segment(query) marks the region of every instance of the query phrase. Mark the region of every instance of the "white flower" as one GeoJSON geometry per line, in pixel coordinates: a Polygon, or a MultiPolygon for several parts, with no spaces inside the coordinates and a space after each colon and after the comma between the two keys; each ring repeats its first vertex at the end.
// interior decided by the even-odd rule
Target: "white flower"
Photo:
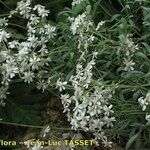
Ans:
{"type": "Polygon", "coordinates": [[[38,57],[35,55],[33,55],[32,59],[31,57],[29,61],[30,63],[29,64],[32,68],[32,70],[38,69],[38,68],[40,65],[40,58],[36,58],[38,57]]]}
{"type": "Polygon", "coordinates": [[[18,49],[19,51],[17,55],[18,56],[18,60],[22,61],[22,60],[25,56],[26,55],[30,52],[31,48],[30,49],[30,45],[31,47],[30,42],[21,42],[19,45],[18,49]]]}
{"type": "Polygon", "coordinates": [[[8,43],[9,46],[8,47],[12,49],[17,47],[19,44],[20,43],[16,40],[12,41],[8,43]]]}
{"type": "Polygon", "coordinates": [[[25,80],[23,81],[26,82],[31,83],[32,82],[34,77],[35,77],[34,74],[35,73],[33,73],[29,71],[28,72],[24,72],[24,77],[21,78],[25,80]]]}
{"type": "Polygon", "coordinates": [[[7,51],[1,51],[0,54],[0,62],[7,61],[5,60],[9,59],[9,52],[7,51]]]}
{"type": "Polygon", "coordinates": [[[111,141],[103,140],[102,139],[102,143],[104,144],[104,147],[108,147],[111,148],[112,146],[112,142],[111,141]]]}
{"type": "Polygon", "coordinates": [[[141,106],[143,111],[145,111],[148,104],[148,101],[147,103],[143,97],[141,97],[138,99],[138,103],[139,102],[141,106]]]}
{"type": "Polygon", "coordinates": [[[42,26],[40,29],[39,27],[39,33],[41,34],[45,34],[45,30],[42,26]]]}
{"type": "Polygon", "coordinates": [[[112,117],[110,118],[106,116],[102,119],[104,119],[104,123],[108,126],[106,127],[113,127],[113,123],[115,120],[116,122],[115,117],[112,117]]]}
{"type": "Polygon", "coordinates": [[[49,39],[54,38],[55,34],[56,36],[55,30],[56,32],[56,27],[49,25],[51,24],[46,24],[45,26],[44,24],[45,32],[46,36],[47,35],[49,39]]]}
{"type": "Polygon", "coordinates": [[[144,97],[140,97],[138,100],[139,103],[142,108],[143,111],[145,111],[147,107],[150,103],[150,92],[147,93],[145,99],[144,97]]]}
{"type": "Polygon", "coordinates": [[[103,108],[105,112],[104,114],[107,116],[111,116],[109,115],[115,111],[111,110],[113,106],[111,104],[109,107],[105,105],[103,108]]]}
{"type": "Polygon", "coordinates": [[[59,91],[65,90],[65,85],[68,83],[66,81],[64,82],[61,81],[60,78],[59,78],[56,83],[56,88],[59,88],[59,91]]]}
{"type": "Polygon", "coordinates": [[[47,126],[44,131],[43,137],[45,137],[48,132],[50,131],[50,127],[48,126],[47,126]]]}
{"type": "Polygon", "coordinates": [[[8,86],[10,81],[11,81],[10,77],[6,74],[5,75],[2,71],[3,76],[1,84],[5,86],[8,86]]]}
{"type": "Polygon", "coordinates": [[[11,16],[17,13],[19,11],[15,10],[11,10],[13,11],[10,11],[10,15],[7,17],[9,18],[13,17],[11,16]]]}
{"type": "Polygon", "coordinates": [[[84,129],[84,131],[88,131],[90,129],[87,127],[89,120],[90,116],[84,116],[80,122],[80,124],[79,122],[80,128],[84,129]]]}
{"type": "MultiPolygon", "coordinates": [[[[48,50],[45,44],[44,43],[39,51],[41,54],[41,55],[45,55],[43,54],[48,53],[48,50]]],[[[47,42],[46,39],[45,42],[47,42]]],[[[40,42],[42,42],[41,40],[40,42]]]]}
{"type": "Polygon", "coordinates": [[[92,43],[94,41],[95,37],[96,36],[91,35],[90,36],[87,40],[88,42],[92,43]]]}
{"type": "Polygon", "coordinates": [[[134,67],[133,67],[135,64],[136,63],[132,61],[134,60],[131,60],[124,58],[124,62],[122,62],[126,65],[125,66],[124,70],[127,71],[133,71],[134,69],[134,67]]]}
{"type": "Polygon", "coordinates": [[[8,20],[5,19],[7,18],[0,18],[0,27],[5,26],[9,25],[8,24],[8,20]]]}
{"type": "Polygon", "coordinates": [[[104,122],[99,119],[91,119],[90,122],[89,127],[90,125],[90,130],[94,130],[93,131],[96,129],[102,130],[103,125],[104,127],[104,122]]]}
{"type": "Polygon", "coordinates": [[[19,51],[17,55],[18,57],[18,61],[20,61],[20,62],[24,60],[25,57],[28,53],[28,51],[24,49],[23,49],[19,50],[19,51]]]}
{"type": "Polygon", "coordinates": [[[40,18],[33,14],[30,16],[30,24],[32,25],[36,25],[40,22],[40,18]]]}
{"type": "Polygon", "coordinates": [[[104,21],[102,21],[98,23],[96,29],[97,32],[101,26],[106,22],[104,21]]]}
{"type": "Polygon", "coordinates": [[[49,12],[50,14],[49,10],[41,9],[39,12],[39,16],[44,17],[48,16],[49,12]]]}
{"type": "Polygon", "coordinates": [[[71,102],[69,95],[69,94],[62,95],[61,93],[61,96],[62,104],[65,105],[68,103],[70,104],[71,102]]]}
{"type": "Polygon", "coordinates": [[[28,36],[33,36],[36,32],[36,31],[35,27],[33,27],[29,24],[27,24],[28,30],[28,36]]]}
{"type": "Polygon", "coordinates": [[[14,59],[12,58],[8,59],[10,60],[6,60],[6,64],[5,62],[2,67],[3,69],[2,74],[5,76],[9,77],[10,79],[14,77],[15,77],[15,75],[19,72],[18,69],[17,65],[14,59]]]}
{"type": "Polygon", "coordinates": [[[40,15],[42,18],[48,16],[48,14],[51,12],[49,10],[45,10],[45,6],[39,5],[40,4],[36,5],[33,9],[34,10],[38,10],[39,17],[40,15]]]}
{"type": "Polygon", "coordinates": [[[29,18],[31,10],[30,4],[31,4],[30,0],[27,0],[24,2],[25,1],[21,1],[17,3],[17,7],[16,10],[19,11],[20,15],[21,15],[26,18],[29,18]]]}
{"type": "Polygon", "coordinates": [[[49,42],[48,41],[48,39],[46,37],[42,36],[41,37],[39,43],[41,44],[43,49],[47,48],[46,47],[45,43],[49,42]]]}
{"type": "Polygon", "coordinates": [[[79,127],[79,124],[76,119],[72,118],[71,119],[70,124],[73,126],[71,128],[75,130],[79,127]]]}
{"type": "Polygon", "coordinates": [[[43,92],[44,92],[48,85],[45,83],[45,80],[41,80],[37,82],[37,87],[40,91],[41,88],[43,92]]]}
{"type": "Polygon", "coordinates": [[[35,37],[35,35],[31,35],[33,36],[29,36],[27,40],[29,42],[31,46],[29,46],[35,48],[38,44],[38,37],[35,37]]]}
{"type": "Polygon", "coordinates": [[[147,120],[147,124],[150,124],[150,115],[146,114],[145,119],[147,120]]]}
{"type": "Polygon", "coordinates": [[[71,103],[71,99],[69,95],[69,94],[62,95],[61,93],[61,96],[62,104],[64,108],[63,113],[68,112],[69,111],[69,107],[71,103]]]}
{"type": "Polygon", "coordinates": [[[0,30],[0,42],[4,41],[7,42],[7,39],[10,38],[10,34],[5,31],[1,29],[0,30]]]}
{"type": "Polygon", "coordinates": [[[10,66],[6,64],[6,70],[7,74],[10,78],[10,79],[14,77],[15,77],[15,76],[18,72],[18,67],[14,66],[10,66]]]}
{"type": "Polygon", "coordinates": [[[98,53],[99,52],[95,51],[93,53],[93,59],[97,57],[98,53]]]}
{"type": "Polygon", "coordinates": [[[78,5],[83,1],[85,0],[73,0],[72,4],[73,8],[75,5],[78,5]]]}
{"type": "Polygon", "coordinates": [[[117,54],[122,54],[124,55],[124,59],[123,63],[125,64],[124,70],[127,71],[133,71],[134,69],[135,62],[133,62],[132,58],[134,55],[137,49],[138,51],[138,48],[139,50],[138,45],[133,44],[135,43],[133,42],[130,34],[126,34],[128,35],[119,35],[120,42],[121,42],[119,47],[117,51],[117,54]]]}
{"type": "Polygon", "coordinates": [[[150,92],[147,93],[145,98],[148,103],[150,104],[150,92]]]}

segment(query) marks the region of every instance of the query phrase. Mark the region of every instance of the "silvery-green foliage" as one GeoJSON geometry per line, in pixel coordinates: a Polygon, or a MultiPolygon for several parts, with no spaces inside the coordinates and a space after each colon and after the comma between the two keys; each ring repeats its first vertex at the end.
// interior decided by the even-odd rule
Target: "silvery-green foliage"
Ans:
{"type": "MultiPolygon", "coordinates": [[[[54,90],[58,89],[64,110],[68,118],[72,129],[76,130],[80,129],[86,131],[92,132],[95,140],[98,145],[99,140],[107,147],[112,145],[111,138],[129,139],[126,146],[127,150],[135,141],[144,140],[139,136],[143,136],[145,141],[149,136],[148,126],[150,122],[150,112],[149,108],[150,100],[149,88],[150,70],[150,44],[148,31],[149,29],[149,9],[150,11],[149,1],[145,0],[117,1],[115,6],[115,1],[97,1],[73,0],[71,9],[67,8],[58,15],[58,21],[54,27],[47,19],[49,12],[44,6],[40,5],[33,6],[30,0],[18,2],[17,7],[14,11],[11,11],[9,17],[0,18],[0,59],[1,81],[0,94],[1,104],[4,105],[3,99],[5,99],[9,85],[13,80],[20,79],[28,83],[36,81],[38,90],[40,88],[43,92],[51,86],[54,90]],[[9,25],[9,19],[18,15],[27,21],[26,27],[27,33],[24,40],[16,39],[8,29],[9,25]]],[[[136,142],[137,145],[141,142],[136,142]]]]}

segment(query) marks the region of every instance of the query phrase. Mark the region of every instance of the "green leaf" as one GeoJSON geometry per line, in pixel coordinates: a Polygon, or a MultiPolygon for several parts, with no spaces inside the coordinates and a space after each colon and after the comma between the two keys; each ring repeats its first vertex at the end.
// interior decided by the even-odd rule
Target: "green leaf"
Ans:
{"type": "Polygon", "coordinates": [[[144,61],[146,63],[148,63],[146,64],[150,66],[150,59],[146,56],[147,55],[141,52],[137,52],[136,54],[135,52],[135,56],[141,57],[144,61]]]}
{"type": "Polygon", "coordinates": [[[120,35],[124,35],[122,36],[127,35],[128,31],[128,25],[127,20],[122,20],[122,22],[119,26],[120,28],[119,33],[120,31],[120,35]]]}
{"type": "Polygon", "coordinates": [[[123,74],[123,78],[127,79],[132,78],[136,79],[137,81],[137,78],[142,78],[146,75],[142,72],[140,71],[131,71],[131,72],[123,74]]]}
{"type": "Polygon", "coordinates": [[[143,42],[140,44],[143,44],[147,51],[148,52],[150,53],[150,45],[149,47],[148,43],[143,42]]]}
{"type": "Polygon", "coordinates": [[[136,150],[141,150],[141,133],[137,138],[135,146],[136,148],[136,150]]]}
{"type": "Polygon", "coordinates": [[[113,15],[110,21],[118,20],[117,21],[120,19],[118,18],[122,16],[120,14],[116,14],[114,15],[113,15]]]}
{"type": "MultiPolygon", "coordinates": [[[[121,127],[117,130],[123,131],[122,130],[126,129],[131,122],[131,120],[124,120],[126,121],[122,121],[121,127]]],[[[121,122],[121,121],[120,120],[120,122],[121,122]]]]}
{"type": "Polygon", "coordinates": [[[87,7],[86,1],[81,2],[79,5],[75,5],[73,8],[73,12],[76,14],[80,13],[81,12],[86,10],[86,5],[87,7]]]}
{"type": "Polygon", "coordinates": [[[133,95],[133,98],[132,96],[133,101],[136,101],[140,95],[141,91],[140,93],[140,90],[136,91],[133,95]]]}
{"type": "Polygon", "coordinates": [[[86,11],[90,14],[91,9],[91,5],[89,5],[86,7],[86,11]]]}
{"type": "Polygon", "coordinates": [[[138,133],[131,137],[127,143],[125,149],[126,150],[128,150],[136,139],[137,139],[140,133],[139,131],[138,133]]]}

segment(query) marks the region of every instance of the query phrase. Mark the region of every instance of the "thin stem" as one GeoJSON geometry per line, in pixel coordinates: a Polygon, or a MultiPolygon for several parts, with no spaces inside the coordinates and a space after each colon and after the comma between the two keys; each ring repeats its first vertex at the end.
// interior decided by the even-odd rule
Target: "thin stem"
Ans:
{"type": "Polygon", "coordinates": [[[21,28],[27,30],[26,28],[17,24],[11,23],[9,23],[9,25],[21,28]]]}
{"type": "Polygon", "coordinates": [[[13,10],[5,4],[2,0],[0,0],[0,3],[4,5],[8,10],[13,10]]]}
{"type": "Polygon", "coordinates": [[[9,15],[9,14],[1,14],[0,17],[10,16],[9,15]]]}
{"type": "MultiPolygon", "coordinates": [[[[42,129],[46,126],[37,126],[31,125],[21,124],[8,122],[2,121],[0,121],[0,124],[10,125],[14,126],[18,126],[22,127],[33,128],[42,129]]],[[[56,130],[63,130],[70,131],[74,129],[69,128],[64,128],[54,127],[50,127],[52,131],[53,129],[56,130]]],[[[78,129],[78,130],[83,131],[82,129],[78,129]]]]}
{"type": "Polygon", "coordinates": [[[109,16],[112,16],[112,14],[110,14],[99,2],[98,4],[96,0],[92,0],[99,5],[109,16]]]}

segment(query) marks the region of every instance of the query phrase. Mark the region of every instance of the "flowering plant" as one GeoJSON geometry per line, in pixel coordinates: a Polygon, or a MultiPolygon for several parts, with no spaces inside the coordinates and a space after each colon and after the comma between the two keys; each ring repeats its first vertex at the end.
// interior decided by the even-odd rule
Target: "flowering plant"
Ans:
{"type": "Polygon", "coordinates": [[[29,84],[34,81],[38,89],[44,92],[50,89],[58,92],[62,103],[64,112],[67,116],[72,129],[87,131],[92,133],[97,144],[100,140],[107,147],[111,147],[113,140],[118,138],[122,141],[122,137],[129,138],[126,142],[126,150],[136,141],[136,146],[140,146],[138,140],[145,144],[145,148],[149,143],[145,141],[149,136],[150,113],[149,110],[150,99],[149,86],[149,44],[148,35],[146,31],[149,30],[149,2],[145,1],[117,2],[121,11],[109,13],[107,10],[106,4],[111,7],[110,2],[98,2],[94,0],[90,1],[80,0],[73,0],[71,7],[59,13],[56,23],[50,22],[47,18],[50,11],[43,6],[38,4],[33,6],[31,0],[19,1],[15,10],[10,12],[10,16],[0,19],[0,54],[1,86],[0,95],[1,105],[5,106],[5,100],[7,97],[9,85],[14,81],[19,79],[29,84]],[[26,25],[23,39],[16,39],[9,30],[11,18],[18,16],[24,20],[26,25]],[[138,23],[137,19],[142,17],[142,23],[138,23]],[[134,7],[138,8],[139,12],[134,12],[134,7]],[[103,14],[104,17],[99,17],[99,14],[103,14]],[[105,13],[100,10],[98,9],[104,9],[105,13]]]}

